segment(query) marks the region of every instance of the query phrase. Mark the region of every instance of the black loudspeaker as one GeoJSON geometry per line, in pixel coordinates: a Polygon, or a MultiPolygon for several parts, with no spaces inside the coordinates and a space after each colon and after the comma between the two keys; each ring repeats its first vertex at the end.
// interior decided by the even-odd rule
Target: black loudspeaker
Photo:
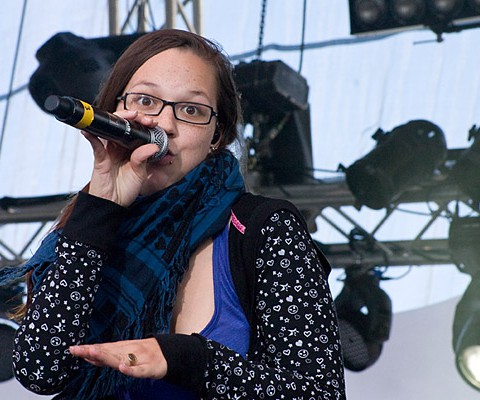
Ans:
{"type": "Polygon", "coordinates": [[[281,61],[254,61],[250,64],[241,63],[235,67],[235,78],[238,89],[241,95],[245,122],[253,124],[255,131],[252,145],[254,152],[255,168],[261,175],[261,184],[266,186],[273,185],[312,183],[313,173],[310,115],[310,109],[308,101],[308,86],[305,79],[281,61]]]}
{"type": "MultiPolygon", "coordinates": [[[[285,124],[280,130],[274,139],[269,141],[268,152],[260,155],[259,159],[260,167],[262,171],[262,184],[267,186],[272,185],[299,184],[311,184],[313,180],[313,163],[311,137],[310,108],[308,107],[304,110],[293,111],[289,116],[285,124]]],[[[275,128],[270,123],[261,124],[262,136],[267,136],[270,131],[275,128]]]]}
{"type": "Polygon", "coordinates": [[[43,109],[45,100],[49,95],[70,96],[81,99],[89,103],[93,103],[100,87],[101,82],[105,79],[111,68],[123,51],[135,40],[139,37],[142,33],[101,38],[87,39],[77,36],[69,32],[62,32],[53,36],[37,50],[36,56],[40,65],[32,75],[29,82],[29,92],[39,107],[43,109]]]}

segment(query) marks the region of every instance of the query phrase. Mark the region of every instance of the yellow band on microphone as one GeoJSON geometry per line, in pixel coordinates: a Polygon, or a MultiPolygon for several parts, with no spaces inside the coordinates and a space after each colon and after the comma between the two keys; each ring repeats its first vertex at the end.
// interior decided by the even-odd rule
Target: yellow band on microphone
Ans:
{"type": "Polygon", "coordinates": [[[80,129],[84,129],[90,126],[94,119],[94,112],[93,107],[89,104],[85,102],[80,100],[84,108],[84,113],[80,121],[74,125],[74,127],[80,129]]]}

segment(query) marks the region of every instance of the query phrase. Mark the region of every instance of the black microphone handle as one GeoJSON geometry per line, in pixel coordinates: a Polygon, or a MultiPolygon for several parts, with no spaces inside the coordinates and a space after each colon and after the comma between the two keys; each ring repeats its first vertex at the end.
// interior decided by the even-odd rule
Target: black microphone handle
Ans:
{"type": "Polygon", "coordinates": [[[81,100],[66,96],[49,95],[45,101],[44,106],[45,110],[54,115],[56,119],[67,124],[118,144],[124,147],[132,150],[144,144],[153,143],[158,145],[160,149],[154,156],[155,159],[162,158],[166,153],[168,149],[168,140],[165,131],[159,127],[152,128],[148,128],[134,121],[129,121],[114,114],[99,109],[81,100]]]}

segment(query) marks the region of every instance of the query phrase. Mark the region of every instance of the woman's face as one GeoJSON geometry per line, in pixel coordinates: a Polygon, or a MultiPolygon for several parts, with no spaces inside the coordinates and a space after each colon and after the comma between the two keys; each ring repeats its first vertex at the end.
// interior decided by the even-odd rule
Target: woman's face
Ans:
{"type": "MultiPolygon", "coordinates": [[[[217,111],[217,88],[216,73],[212,66],[188,49],[174,48],[163,51],[148,60],[135,72],[124,91],[142,93],[158,97],[165,100],[177,102],[194,102],[208,105],[217,111]]],[[[153,118],[168,135],[168,154],[163,158],[148,164],[148,177],[142,186],[141,195],[147,195],[152,194],[177,182],[206,158],[209,152],[216,125],[216,117],[213,117],[208,125],[195,125],[175,119],[172,107],[166,106],[161,113],[153,118]]],[[[124,109],[121,101],[117,106],[117,110],[124,109]]]]}

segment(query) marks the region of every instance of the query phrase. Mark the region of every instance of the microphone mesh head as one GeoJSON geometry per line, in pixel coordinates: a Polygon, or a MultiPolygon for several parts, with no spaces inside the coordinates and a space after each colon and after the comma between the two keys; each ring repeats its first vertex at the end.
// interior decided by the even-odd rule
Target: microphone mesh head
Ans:
{"type": "Polygon", "coordinates": [[[150,129],[151,135],[151,143],[152,143],[156,144],[159,148],[160,150],[154,154],[151,158],[155,160],[157,160],[163,158],[166,154],[168,150],[168,140],[166,132],[161,128],[157,126],[156,128],[150,129]]]}

